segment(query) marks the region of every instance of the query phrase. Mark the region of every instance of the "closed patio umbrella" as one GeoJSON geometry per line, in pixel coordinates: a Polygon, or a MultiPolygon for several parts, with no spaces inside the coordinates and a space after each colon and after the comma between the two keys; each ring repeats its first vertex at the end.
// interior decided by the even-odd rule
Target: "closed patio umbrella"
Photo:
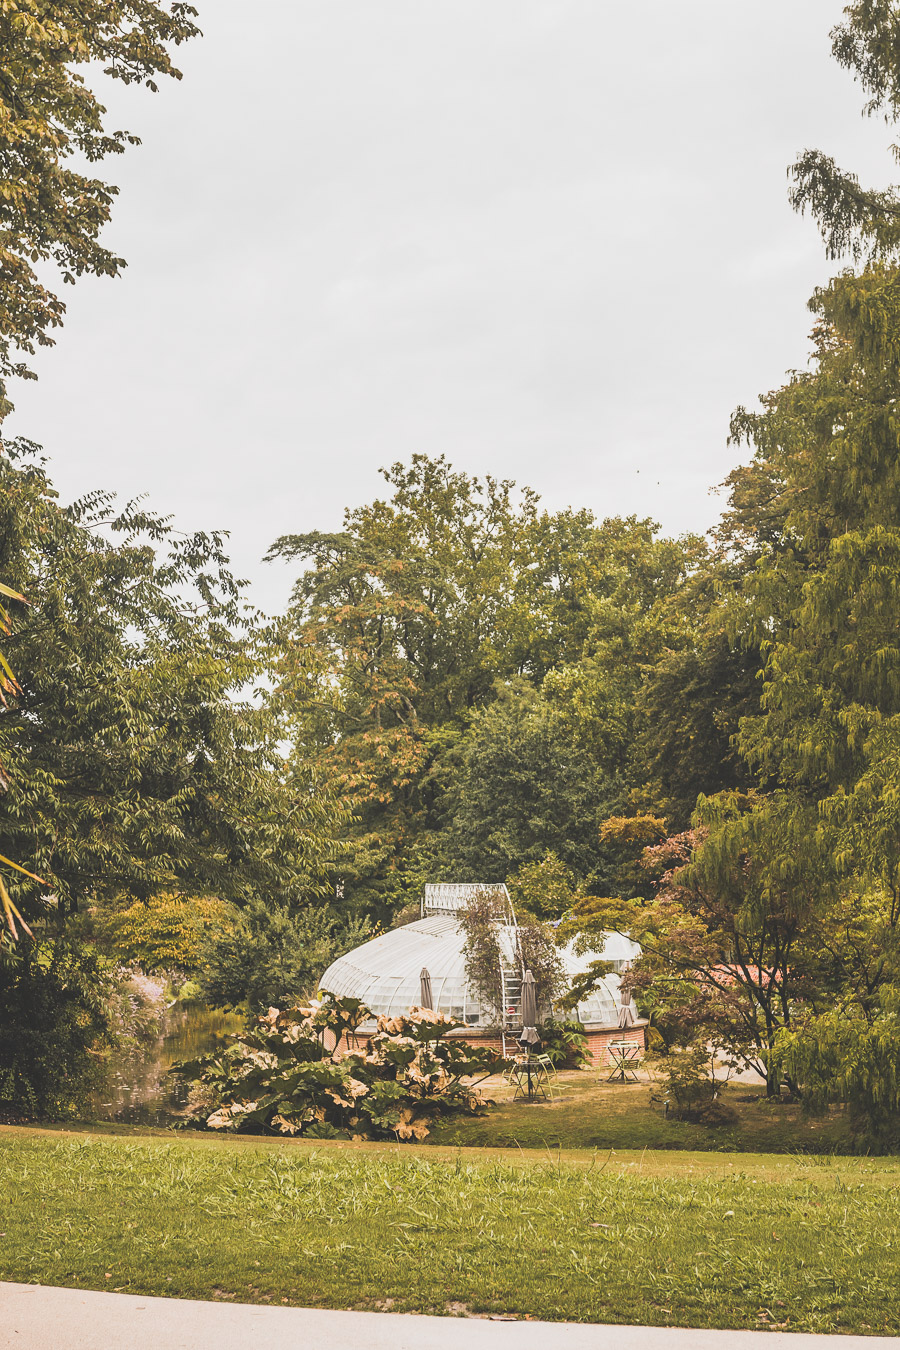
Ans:
{"type": "Polygon", "coordinates": [[[518,1042],[528,1048],[533,1045],[540,1044],[540,1038],[536,1029],[537,1015],[537,1005],[534,978],[530,970],[526,970],[522,986],[522,1010],[523,1030],[518,1042]]]}
{"type": "Polygon", "coordinates": [[[522,985],[522,1007],[523,1029],[519,1039],[519,1044],[524,1046],[526,1055],[525,1068],[527,1075],[527,1091],[529,1100],[533,1100],[534,1090],[530,1053],[533,1046],[540,1045],[540,1038],[536,1029],[537,1015],[537,1005],[534,978],[530,970],[526,970],[522,985]]]}
{"type": "Polygon", "coordinates": [[[635,1025],[636,1020],[634,1014],[630,1001],[621,1004],[618,1017],[618,1026],[623,1029],[635,1025]]]}
{"type": "Polygon", "coordinates": [[[420,1007],[427,1009],[433,1009],[433,998],[431,977],[427,967],[423,967],[420,973],[420,1007]]]}

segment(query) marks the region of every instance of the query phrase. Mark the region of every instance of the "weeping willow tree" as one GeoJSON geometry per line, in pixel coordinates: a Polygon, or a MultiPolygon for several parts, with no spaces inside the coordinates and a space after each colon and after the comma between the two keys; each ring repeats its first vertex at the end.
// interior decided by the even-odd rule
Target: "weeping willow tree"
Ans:
{"type": "Polygon", "coordinates": [[[854,1006],[835,1008],[796,1031],[783,1033],[778,1039],[775,1062],[803,1085],[805,1107],[811,1111],[823,1111],[833,1104],[847,1103],[858,1146],[870,1152],[895,1151],[900,1143],[900,1037],[898,1033],[899,1000],[897,990],[886,990],[877,1014],[867,1018],[854,1006]]]}

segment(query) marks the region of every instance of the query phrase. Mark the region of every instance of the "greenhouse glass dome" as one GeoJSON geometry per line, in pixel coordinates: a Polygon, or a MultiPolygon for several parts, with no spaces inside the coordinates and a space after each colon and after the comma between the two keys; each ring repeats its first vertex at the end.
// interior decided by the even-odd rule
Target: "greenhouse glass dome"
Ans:
{"type": "MultiPolygon", "coordinates": [[[[502,955],[512,965],[515,960],[515,919],[505,887],[447,886],[427,887],[421,919],[376,937],[333,962],[320,980],[320,989],[333,995],[358,997],[377,1016],[395,1016],[420,1003],[420,973],[425,966],[431,977],[434,1008],[476,1029],[482,1024],[482,1008],[477,995],[468,986],[464,953],[465,936],[458,919],[458,910],[464,907],[473,891],[482,890],[505,896],[497,928],[502,955]]],[[[584,971],[593,960],[602,959],[612,963],[615,971],[603,979],[574,1013],[585,1026],[616,1027],[621,1009],[619,996],[620,974],[640,953],[640,946],[619,934],[608,934],[601,950],[576,954],[573,942],[559,950],[568,979],[584,971]]]]}

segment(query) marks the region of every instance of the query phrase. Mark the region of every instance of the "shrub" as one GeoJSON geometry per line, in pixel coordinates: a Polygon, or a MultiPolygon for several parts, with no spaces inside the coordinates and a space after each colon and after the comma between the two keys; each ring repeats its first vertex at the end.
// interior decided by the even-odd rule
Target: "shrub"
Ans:
{"type": "Polygon", "coordinates": [[[364,923],[344,919],[328,906],[317,906],[295,911],[282,906],[268,906],[255,900],[242,910],[231,906],[229,923],[211,933],[204,944],[199,982],[206,1001],[217,1007],[236,1007],[245,1003],[256,1013],[272,1006],[292,1006],[314,990],[319,977],[335,958],[366,940],[370,933],[364,923]]]}
{"type": "Polygon", "coordinates": [[[555,1069],[581,1069],[591,1064],[591,1056],[581,1023],[574,1020],[563,1021],[550,1018],[538,1028],[542,1044],[542,1051],[548,1055],[555,1069]]]}
{"type": "Polygon", "coordinates": [[[104,1079],[106,1053],[116,1041],[113,1021],[119,1010],[119,979],[116,967],[87,946],[64,939],[43,939],[20,947],[0,970],[0,1109],[33,1117],[61,1118],[75,1113],[104,1079]]]}
{"type": "Polygon", "coordinates": [[[208,1128],[254,1133],[406,1140],[425,1138],[435,1117],[456,1114],[478,1114],[485,1106],[474,1087],[463,1080],[496,1072],[504,1063],[492,1051],[473,1047],[447,1035],[460,1024],[429,1009],[414,1009],[402,1016],[378,1019],[376,1035],[357,1045],[354,1032],[372,1015],[358,999],[326,997],[325,1001],[287,1012],[271,1007],[253,1029],[238,1036],[224,1054],[210,1055],[193,1066],[183,1066],[183,1072],[199,1081],[202,1091],[211,1092],[216,1110],[202,1109],[194,1121],[208,1128]]]}
{"type": "Polygon", "coordinates": [[[657,1061],[655,1066],[666,1084],[670,1101],[669,1115],[678,1120],[712,1123],[725,1121],[726,1113],[717,1101],[720,1084],[716,1078],[714,1057],[706,1045],[695,1044],[673,1050],[663,1058],[657,1061]]]}

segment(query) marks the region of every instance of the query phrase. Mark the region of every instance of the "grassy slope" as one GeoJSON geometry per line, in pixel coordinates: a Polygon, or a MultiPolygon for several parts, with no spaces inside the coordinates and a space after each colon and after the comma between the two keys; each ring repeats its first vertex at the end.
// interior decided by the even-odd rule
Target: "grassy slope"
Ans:
{"type": "Polygon", "coordinates": [[[558,1079],[559,1098],[551,1102],[511,1101],[511,1091],[497,1079],[489,1080],[483,1091],[498,1104],[484,1117],[449,1121],[433,1130],[433,1141],[464,1146],[499,1146],[583,1148],[680,1149],[738,1152],[852,1152],[846,1122],[840,1114],[818,1119],[804,1119],[799,1106],[766,1103],[762,1090],[745,1084],[729,1084],[719,1095],[734,1120],[714,1127],[665,1119],[661,1104],[650,1100],[662,1092],[658,1083],[610,1084],[594,1071],[562,1073],[558,1079]]]}
{"type": "Polygon", "coordinates": [[[309,1305],[445,1312],[498,1310],[536,1317],[674,1325],[750,1327],[784,1325],[791,1330],[896,1332],[900,1326],[900,1161],[700,1154],[562,1154],[294,1143],[201,1136],[159,1140],[2,1129],[0,1138],[0,1278],[137,1292],[309,1305]]]}

